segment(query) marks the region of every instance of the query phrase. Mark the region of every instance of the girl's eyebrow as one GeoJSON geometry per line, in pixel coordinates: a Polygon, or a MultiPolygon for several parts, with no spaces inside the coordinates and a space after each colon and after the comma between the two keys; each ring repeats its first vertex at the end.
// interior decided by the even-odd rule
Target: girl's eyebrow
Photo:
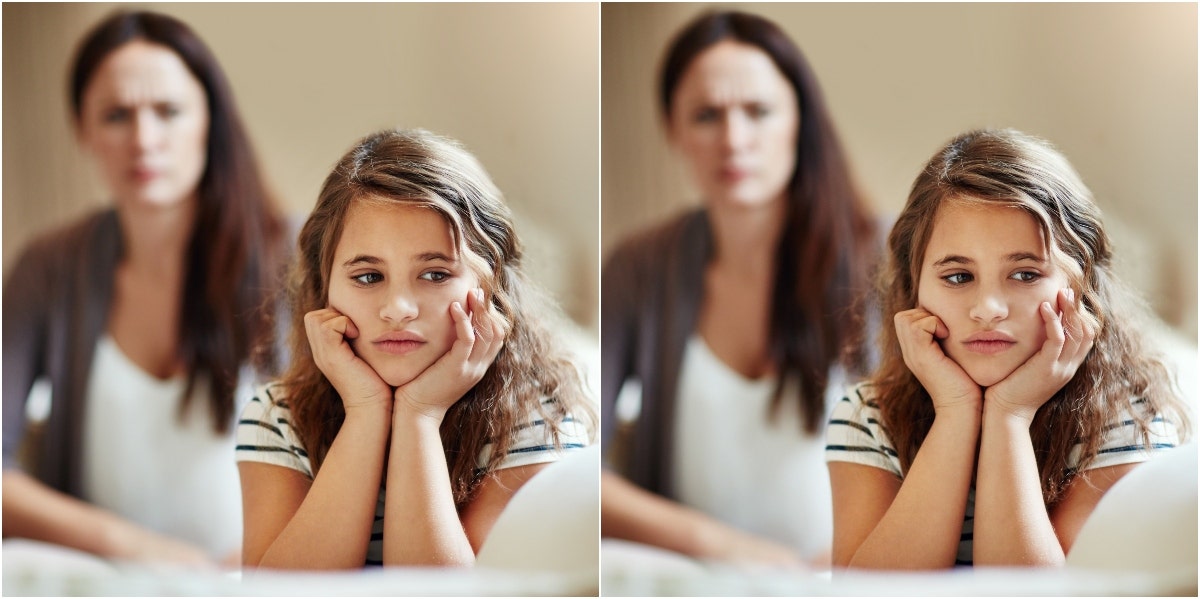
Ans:
{"type": "MultiPolygon", "coordinates": [[[[1044,263],[1045,259],[1039,255],[1031,252],[1023,251],[1018,251],[1005,256],[1005,260],[1009,262],[1032,261],[1039,263],[1044,263]]],[[[945,265],[954,264],[969,265],[974,263],[973,259],[959,255],[948,255],[933,263],[933,267],[940,267],[945,265]]]]}
{"type": "Polygon", "coordinates": [[[1040,263],[1045,262],[1045,259],[1039,255],[1031,252],[1015,252],[1005,257],[1009,262],[1032,261],[1040,263]]]}
{"type": "Polygon", "coordinates": [[[378,265],[384,262],[382,259],[371,255],[359,254],[343,263],[343,268],[348,268],[362,264],[373,265],[378,265]]]}
{"type": "Polygon", "coordinates": [[[934,268],[949,264],[973,264],[974,260],[964,256],[958,255],[948,255],[933,263],[934,268]]]}
{"type": "Polygon", "coordinates": [[[456,263],[458,261],[453,257],[452,257],[440,252],[434,251],[432,252],[425,252],[418,255],[414,261],[419,262],[441,261],[452,264],[456,263]]]}

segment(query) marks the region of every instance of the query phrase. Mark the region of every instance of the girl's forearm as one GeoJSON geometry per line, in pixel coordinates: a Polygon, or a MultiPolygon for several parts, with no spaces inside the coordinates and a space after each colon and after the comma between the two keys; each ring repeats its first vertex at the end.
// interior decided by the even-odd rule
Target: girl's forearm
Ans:
{"type": "Polygon", "coordinates": [[[852,567],[886,569],[932,569],[953,567],[957,554],[972,475],[980,427],[979,409],[973,406],[963,406],[956,409],[946,409],[938,413],[899,490],[884,516],[855,552],[848,565],[852,567]]]}
{"type": "Polygon", "coordinates": [[[367,413],[350,412],[330,447],[322,466],[298,510],[264,554],[258,566],[264,568],[309,569],[356,569],[364,566],[376,509],[390,424],[389,415],[383,411],[367,413]]]}
{"type": "Polygon", "coordinates": [[[423,414],[407,409],[398,401],[393,415],[391,447],[388,464],[384,532],[384,565],[473,565],[475,556],[455,506],[448,469],[439,431],[440,421],[423,414]]]}
{"type": "Polygon", "coordinates": [[[997,409],[990,409],[985,401],[977,483],[974,537],[974,563],[978,565],[1063,565],[1065,556],[1056,536],[1043,500],[1038,469],[1029,432],[1029,420],[997,409]]]}

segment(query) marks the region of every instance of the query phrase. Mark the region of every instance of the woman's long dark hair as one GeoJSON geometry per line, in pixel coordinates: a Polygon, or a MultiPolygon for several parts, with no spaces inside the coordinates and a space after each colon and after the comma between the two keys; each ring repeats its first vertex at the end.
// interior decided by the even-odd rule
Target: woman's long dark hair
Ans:
{"type": "Polygon", "coordinates": [[[795,170],[788,187],[785,228],[779,242],[770,319],[770,355],[780,371],[771,406],[772,417],[781,408],[784,383],[794,376],[800,384],[799,409],[805,431],[817,432],[825,419],[824,399],[830,367],[841,362],[853,374],[867,371],[865,295],[870,289],[870,277],[880,244],[875,220],[853,182],[849,166],[813,72],[799,49],[777,25],[759,16],[738,12],[715,12],[702,15],[683,30],[670,45],[660,77],[660,109],[669,122],[674,93],[689,65],[705,50],[722,41],[730,40],[754,46],[766,53],[795,90],[800,118],[795,170]]]}
{"type": "Polygon", "coordinates": [[[96,70],[108,55],[129,42],[141,40],[166,47],[179,56],[204,90],[210,115],[205,169],[198,187],[197,215],[188,248],[180,320],[180,356],[189,375],[181,413],[186,410],[198,375],[206,374],[210,382],[211,412],[215,431],[226,432],[232,426],[235,393],[240,365],[249,362],[272,369],[277,359],[271,345],[273,313],[272,291],[281,285],[283,221],[264,182],[225,75],[207,46],[186,24],[163,14],[120,11],[101,22],[84,38],[76,53],[68,87],[74,119],[81,120],[83,95],[96,70]]]}

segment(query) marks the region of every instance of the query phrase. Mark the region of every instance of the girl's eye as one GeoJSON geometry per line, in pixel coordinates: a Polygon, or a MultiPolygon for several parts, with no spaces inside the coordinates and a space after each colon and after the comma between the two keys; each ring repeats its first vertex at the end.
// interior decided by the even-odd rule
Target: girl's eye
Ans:
{"type": "Polygon", "coordinates": [[[1042,275],[1039,273],[1031,271],[1020,271],[1013,274],[1011,278],[1018,281],[1026,283],[1031,283],[1040,279],[1042,275]]]}
{"type": "Polygon", "coordinates": [[[351,277],[351,279],[360,285],[367,286],[380,282],[383,278],[381,274],[376,272],[368,272],[370,273],[365,273],[351,277]]]}
{"type": "Polygon", "coordinates": [[[181,111],[180,111],[179,107],[173,104],[163,104],[158,107],[157,110],[159,117],[165,119],[169,119],[179,115],[181,111]]]}
{"type": "Polygon", "coordinates": [[[766,105],[756,103],[749,106],[747,112],[753,119],[760,119],[770,115],[770,110],[766,105]]]}
{"type": "Polygon", "coordinates": [[[969,273],[953,273],[942,277],[941,278],[952,286],[959,286],[968,283],[974,279],[969,273]]]}
{"type": "Polygon", "coordinates": [[[419,278],[437,283],[444,281],[452,276],[448,273],[439,271],[431,271],[421,274],[419,278]]]}

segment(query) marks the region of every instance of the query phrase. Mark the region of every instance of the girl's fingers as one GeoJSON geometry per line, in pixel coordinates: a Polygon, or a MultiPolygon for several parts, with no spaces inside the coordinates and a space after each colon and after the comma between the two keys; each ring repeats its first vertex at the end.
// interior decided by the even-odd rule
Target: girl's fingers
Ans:
{"type": "Polygon", "coordinates": [[[459,302],[452,302],[450,308],[452,317],[455,323],[456,335],[456,340],[449,353],[458,361],[466,361],[470,356],[476,340],[475,331],[470,318],[459,302]]]}
{"type": "Polygon", "coordinates": [[[505,334],[503,320],[490,303],[486,301],[482,288],[477,288],[470,295],[470,300],[473,304],[472,323],[477,339],[470,358],[474,362],[490,364],[502,347],[505,334]]]}
{"type": "Polygon", "coordinates": [[[1073,290],[1067,289],[1060,296],[1060,303],[1063,307],[1062,312],[1062,320],[1068,348],[1064,353],[1073,364],[1081,363],[1084,356],[1090,351],[1095,337],[1095,333],[1075,302],[1075,295],[1073,290]]]}

